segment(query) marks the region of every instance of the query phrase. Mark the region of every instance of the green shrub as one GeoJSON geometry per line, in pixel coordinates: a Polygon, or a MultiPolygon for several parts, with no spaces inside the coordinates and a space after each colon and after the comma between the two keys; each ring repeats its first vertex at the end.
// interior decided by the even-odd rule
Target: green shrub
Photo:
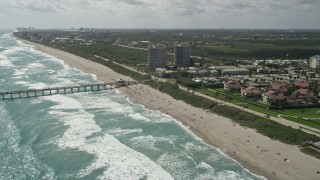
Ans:
{"type": "Polygon", "coordinates": [[[189,78],[183,77],[179,77],[178,79],[177,77],[177,82],[187,87],[193,88],[197,88],[201,86],[201,83],[196,82],[189,78]]]}

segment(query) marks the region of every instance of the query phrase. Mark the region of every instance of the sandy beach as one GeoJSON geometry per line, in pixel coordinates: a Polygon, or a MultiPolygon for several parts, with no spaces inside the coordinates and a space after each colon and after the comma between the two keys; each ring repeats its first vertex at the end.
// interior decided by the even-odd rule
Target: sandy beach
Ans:
{"type": "MultiPolygon", "coordinates": [[[[214,147],[218,148],[223,152],[242,164],[246,168],[255,174],[263,176],[269,179],[320,179],[320,174],[316,174],[320,169],[320,160],[317,159],[300,152],[298,147],[275,141],[258,133],[254,130],[242,127],[234,123],[229,119],[219,116],[205,110],[193,107],[181,101],[177,101],[171,97],[145,85],[140,84],[118,89],[125,95],[129,97],[131,101],[140,104],[145,105],[147,108],[160,111],[173,117],[191,130],[195,134],[206,142],[214,147]]],[[[88,73],[97,75],[98,80],[104,82],[112,82],[117,79],[121,78],[125,80],[130,80],[130,78],[119,74],[104,66],[74,55],[66,52],[29,42],[23,41],[34,46],[34,48],[38,50],[62,60],[67,64],[88,73]]]]}

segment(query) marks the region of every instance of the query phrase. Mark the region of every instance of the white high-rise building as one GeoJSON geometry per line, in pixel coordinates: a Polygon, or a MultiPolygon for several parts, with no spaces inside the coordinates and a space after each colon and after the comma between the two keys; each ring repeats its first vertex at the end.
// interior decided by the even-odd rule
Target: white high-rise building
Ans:
{"type": "Polygon", "coordinates": [[[147,67],[148,69],[153,71],[157,68],[163,68],[165,67],[166,55],[166,46],[161,44],[153,45],[154,44],[149,44],[148,47],[148,58],[147,67]]]}
{"type": "Polygon", "coordinates": [[[316,56],[311,57],[309,61],[309,67],[314,69],[319,68],[320,68],[320,55],[316,55],[316,56]]]}

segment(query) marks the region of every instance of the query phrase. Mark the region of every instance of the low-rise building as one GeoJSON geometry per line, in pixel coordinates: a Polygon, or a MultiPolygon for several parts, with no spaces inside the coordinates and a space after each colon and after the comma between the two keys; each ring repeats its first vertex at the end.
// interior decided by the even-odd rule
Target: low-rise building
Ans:
{"type": "Polygon", "coordinates": [[[271,86],[271,90],[277,93],[282,93],[286,94],[288,90],[287,88],[288,84],[289,83],[283,82],[273,82],[271,86]]]}
{"type": "Polygon", "coordinates": [[[200,77],[206,76],[210,73],[209,72],[208,70],[198,70],[197,74],[198,72],[198,76],[202,76],[200,77]]]}
{"type": "Polygon", "coordinates": [[[249,86],[249,87],[241,89],[241,95],[244,97],[261,97],[261,93],[259,89],[255,87],[249,86]]]}
{"type": "Polygon", "coordinates": [[[166,74],[164,73],[168,70],[164,68],[156,68],[155,70],[157,74],[161,77],[164,75],[162,74],[166,74]]]}
{"type": "Polygon", "coordinates": [[[228,91],[240,91],[241,87],[240,82],[236,81],[227,81],[229,82],[225,82],[224,85],[224,89],[228,91]]]}
{"type": "Polygon", "coordinates": [[[232,76],[243,75],[247,75],[249,74],[249,70],[245,68],[236,68],[232,69],[226,69],[222,70],[222,75],[227,76],[225,75],[232,76]]]}
{"type": "Polygon", "coordinates": [[[256,65],[242,65],[238,67],[243,68],[250,70],[250,71],[257,70],[258,66],[256,65]]]}
{"type": "Polygon", "coordinates": [[[305,104],[312,103],[316,100],[313,92],[309,91],[311,90],[301,88],[301,89],[298,90],[291,94],[293,95],[290,96],[290,100],[294,101],[293,102],[293,103],[298,104],[305,104]]]}
{"type": "Polygon", "coordinates": [[[198,75],[196,74],[198,74],[196,70],[188,70],[187,72],[189,75],[194,77],[198,75]]]}
{"type": "Polygon", "coordinates": [[[262,97],[263,101],[265,104],[274,105],[283,105],[287,103],[287,95],[286,97],[284,93],[277,92],[273,90],[269,90],[269,91],[263,94],[262,97]]]}
{"type": "Polygon", "coordinates": [[[210,71],[210,76],[213,77],[218,77],[219,75],[219,74],[217,70],[210,70],[209,73],[210,71]]]}
{"type": "Polygon", "coordinates": [[[238,67],[232,66],[212,66],[208,68],[211,70],[218,70],[216,71],[220,72],[225,69],[235,69],[238,67]]]}

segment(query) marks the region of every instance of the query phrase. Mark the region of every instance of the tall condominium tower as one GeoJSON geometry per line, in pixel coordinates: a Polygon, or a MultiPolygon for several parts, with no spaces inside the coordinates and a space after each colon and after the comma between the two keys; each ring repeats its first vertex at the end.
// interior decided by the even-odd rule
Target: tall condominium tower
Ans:
{"type": "Polygon", "coordinates": [[[320,67],[320,55],[315,55],[317,56],[314,56],[309,59],[309,63],[308,63],[310,68],[315,69],[320,67]]]}
{"type": "Polygon", "coordinates": [[[190,44],[188,43],[175,43],[174,48],[175,56],[174,58],[175,62],[175,66],[178,67],[189,67],[191,63],[190,58],[190,44]]]}
{"type": "Polygon", "coordinates": [[[153,45],[154,44],[149,44],[148,47],[148,58],[147,67],[148,69],[153,71],[157,68],[163,68],[165,67],[166,53],[166,46],[161,44],[153,45]]]}

